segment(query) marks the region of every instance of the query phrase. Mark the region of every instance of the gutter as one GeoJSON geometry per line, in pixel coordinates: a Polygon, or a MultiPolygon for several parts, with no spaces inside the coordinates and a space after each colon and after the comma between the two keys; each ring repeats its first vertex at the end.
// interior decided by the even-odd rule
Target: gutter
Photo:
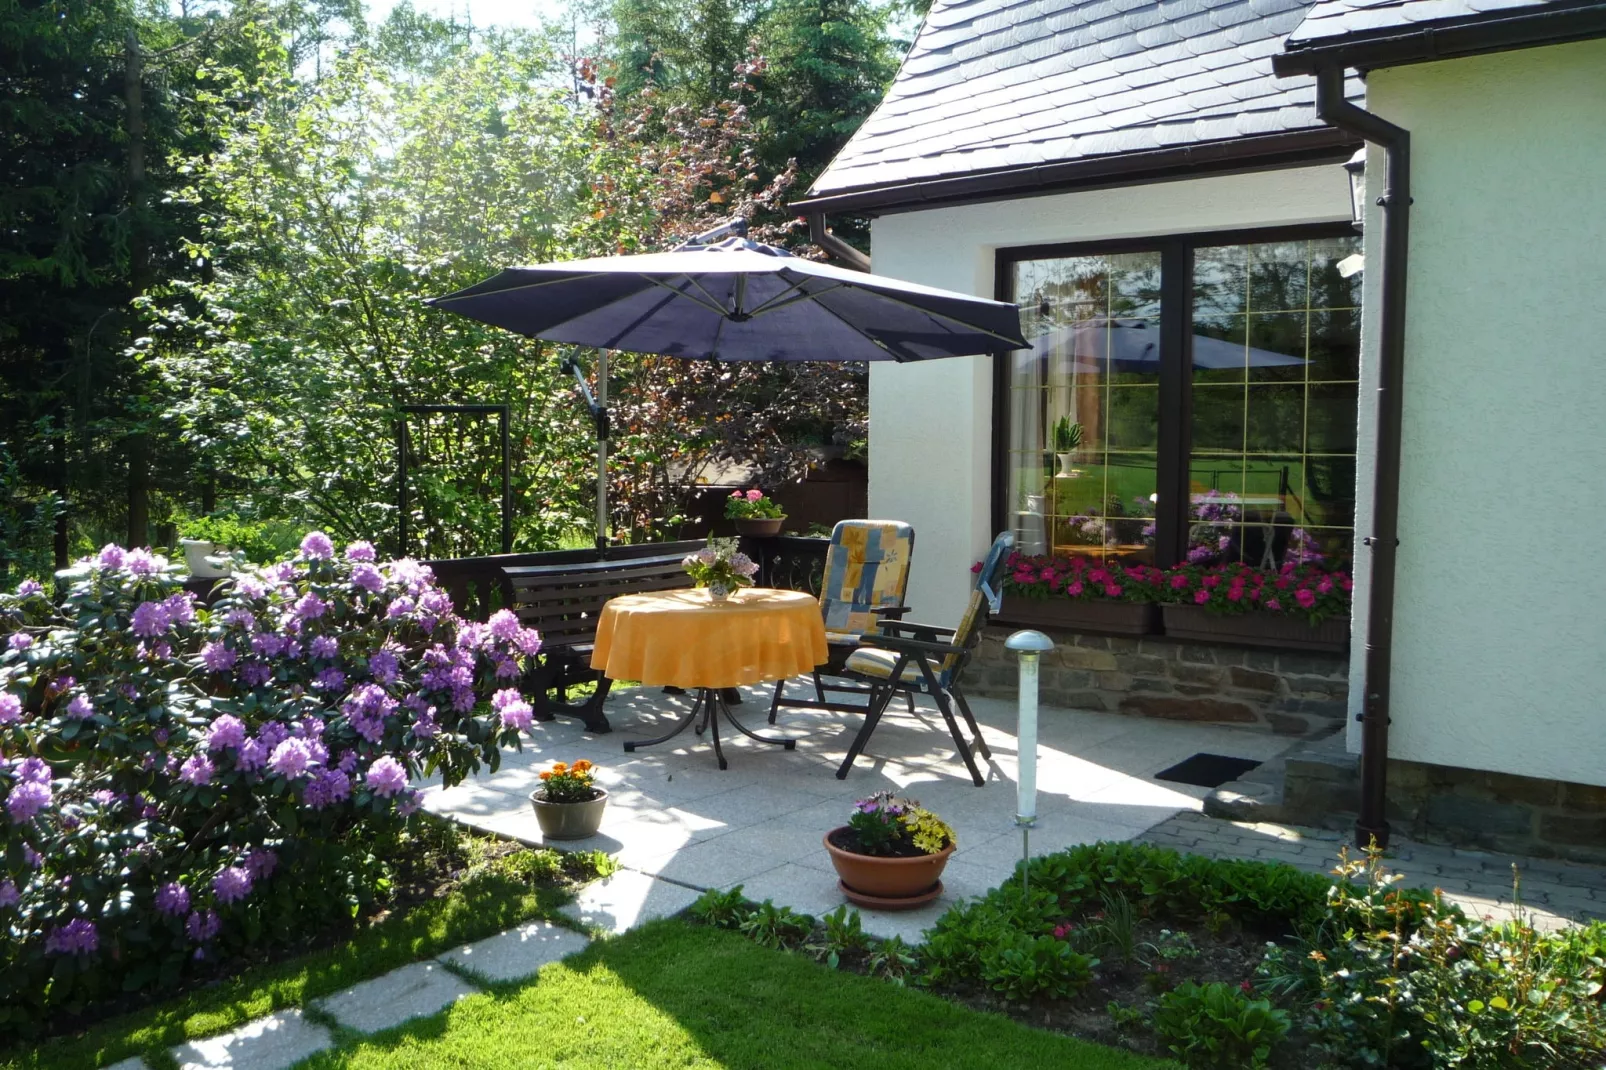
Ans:
{"type": "Polygon", "coordinates": [[[871,272],[871,258],[830,232],[826,225],[824,212],[814,212],[808,215],[809,230],[811,242],[852,269],[864,272],[871,272]]]}
{"type": "Polygon", "coordinates": [[[1323,39],[1306,46],[1294,45],[1272,57],[1273,70],[1277,75],[1316,74],[1331,66],[1352,67],[1362,70],[1477,55],[1544,45],[1561,44],[1606,36],[1606,5],[1593,2],[1548,8],[1494,18],[1482,16],[1473,21],[1408,28],[1394,28],[1377,34],[1349,34],[1323,39]]]}
{"type": "Polygon", "coordinates": [[[1317,68],[1317,113],[1326,121],[1386,150],[1385,193],[1378,203],[1383,208],[1379,358],[1377,398],[1378,425],[1371,533],[1363,542],[1372,549],[1363,699],[1360,804],[1355,829],[1357,846],[1387,847],[1390,829],[1386,817],[1386,789],[1393,624],[1397,553],[1402,401],[1410,206],[1410,132],[1348,101],[1344,95],[1345,67],[1335,65],[1317,68]]]}

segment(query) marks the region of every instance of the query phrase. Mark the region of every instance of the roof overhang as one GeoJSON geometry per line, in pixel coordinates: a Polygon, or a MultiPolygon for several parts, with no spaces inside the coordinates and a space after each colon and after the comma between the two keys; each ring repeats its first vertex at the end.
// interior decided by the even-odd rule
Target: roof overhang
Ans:
{"type": "Polygon", "coordinates": [[[1352,135],[1331,127],[1317,127],[1304,130],[1194,144],[1144,152],[1125,153],[985,172],[974,172],[893,184],[836,191],[791,202],[789,208],[799,214],[850,212],[869,215],[1072,191],[1076,189],[1102,187],[1339,160],[1348,156],[1361,141],[1352,135]]]}
{"type": "Polygon", "coordinates": [[[1372,32],[1317,39],[1285,47],[1285,51],[1272,57],[1273,70],[1278,76],[1309,75],[1326,66],[1367,70],[1606,37],[1606,4],[1593,0],[1585,3],[1549,5],[1543,9],[1525,9],[1517,13],[1494,14],[1417,26],[1389,28],[1372,32]]]}

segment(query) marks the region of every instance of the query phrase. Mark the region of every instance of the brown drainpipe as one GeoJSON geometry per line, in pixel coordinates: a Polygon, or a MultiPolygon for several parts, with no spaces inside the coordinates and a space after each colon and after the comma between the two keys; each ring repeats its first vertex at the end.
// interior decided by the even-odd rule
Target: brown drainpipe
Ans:
{"type": "Polygon", "coordinates": [[[1346,100],[1344,69],[1336,66],[1317,69],[1317,112],[1325,121],[1382,147],[1386,154],[1385,192],[1379,203],[1383,209],[1377,403],[1378,420],[1371,534],[1363,541],[1372,549],[1365,662],[1365,691],[1363,700],[1360,805],[1355,828],[1357,845],[1387,847],[1390,829],[1386,817],[1386,796],[1392,641],[1398,535],[1399,476],[1410,204],[1410,133],[1346,100]]]}
{"type": "Polygon", "coordinates": [[[871,262],[869,257],[833,234],[826,228],[824,213],[813,213],[808,216],[811,241],[829,254],[841,260],[847,267],[868,273],[871,269],[871,262]]]}

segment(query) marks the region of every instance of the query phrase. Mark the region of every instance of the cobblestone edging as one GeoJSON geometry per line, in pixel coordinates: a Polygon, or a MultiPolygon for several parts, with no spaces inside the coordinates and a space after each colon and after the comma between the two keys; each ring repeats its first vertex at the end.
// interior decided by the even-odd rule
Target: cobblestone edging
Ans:
{"type": "MultiPolygon", "coordinates": [[[[1256,727],[1281,735],[1315,738],[1343,724],[1347,706],[1349,665],[1347,655],[1266,651],[1153,637],[1131,638],[1087,634],[1044,628],[1057,647],[1043,658],[1040,675],[1041,701],[1049,705],[1120,713],[1134,716],[1256,727]]],[[[1017,663],[1002,645],[1014,628],[989,626],[965,678],[965,687],[974,694],[1012,698],[1017,688],[1017,663]]]]}

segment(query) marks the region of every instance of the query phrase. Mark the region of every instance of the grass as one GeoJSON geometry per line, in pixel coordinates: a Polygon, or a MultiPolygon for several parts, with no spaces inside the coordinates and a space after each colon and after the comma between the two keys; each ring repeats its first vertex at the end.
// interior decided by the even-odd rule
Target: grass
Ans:
{"type": "Polygon", "coordinates": [[[132,1055],[144,1055],[152,1067],[170,1065],[165,1049],[189,1039],[215,1034],[276,1010],[297,1006],[414,961],[431,957],[460,944],[489,936],[533,917],[551,916],[568,895],[556,887],[537,888],[499,876],[488,876],[458,887],[447,895],[384,918],[358,931],[342,945],[247,970],[223,983],[193,992],[176,1000],[105,1021],[80,1034],[56,1038],[0,1064],[10,1070],[92,1070],[132,1055]]]}
{"type": "Polygon", "coordinates": [[[879,1070],[914,1070],[1051,1066],[1064,1070],[1143,1070],[1174,1065],[1039,1030],[877,979],[831,970],[800,955],[768,951],[735,934],[669,919],[596,944],[578,957],[546,968],[534,979],[460,1001],[450,1009],[370,1038],[345,1037],[343,1044],[302,1064],[305,1070],[416,1070],[438,1067],[550,1068],[764,1068],[875,1067],[879,1070]]]}

